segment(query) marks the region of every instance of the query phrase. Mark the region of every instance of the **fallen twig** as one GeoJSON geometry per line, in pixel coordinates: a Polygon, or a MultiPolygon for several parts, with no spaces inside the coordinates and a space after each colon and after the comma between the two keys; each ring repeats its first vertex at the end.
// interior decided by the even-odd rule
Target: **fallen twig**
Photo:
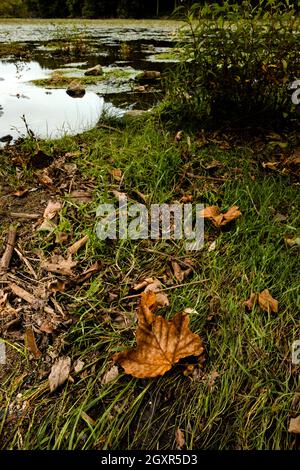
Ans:
{"type": "Polygon", "coordinates": [[[15,218],[19,218],[32,220],[36,220],[40,218],[42,216],[38,214],[27,213],[17,212],[19,213],[14,212],[10,212],[9,215],[10,217],[15,218]]]}
{"type": "Polygon", "coordinates": [[[79,250],[82,247],[86,244],[89,239],[89,237],[88,235],[84,236],[84,237],[77,241],[68,248],[68,251],[70,255],[75,255],[79,250]]]}
{"type": "Polygon", "coordinates": [[[8,233],[7,245],[3,255],[0,262],[0,272],[2,273],[7,272],[7,271],[9,267],[14,248],[14,247],[16,240],[17,232],[17,228],[13,226],[11,226],[8,233]]]}
{"type": "Polygon", "coordinates": [[[16,252],[20,259],[27,267],[30,272],[37,281],[38,277],[31,265],[30,263],[24,255],[16,248],[14,248],[15,252],[16,252]]]}
{"type": "MultiPolygon", "coordinates": [[[[33,306],[37,301],[37,299],[31,294],[20,287],[16,284],[11,284],[10,287],[14,294],[27,302],[31,305],[33,306]]],[[[55,313],[53,309],[48,306],[44,306],[43,308],[45,312],[51,315],[55,315],[55,313]]]]}

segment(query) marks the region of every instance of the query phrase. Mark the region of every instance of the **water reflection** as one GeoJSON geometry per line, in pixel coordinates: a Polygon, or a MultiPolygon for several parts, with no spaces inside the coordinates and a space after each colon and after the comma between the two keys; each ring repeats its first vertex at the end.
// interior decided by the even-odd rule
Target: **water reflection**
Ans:
{"type": "Polygon", "coordinates": [[[27,135],[26,125],[38,138],[58,138],[66,134],[73,135],[93,127],[97,124],[104,107],[104,99],[92,92],[86,92],[82,98],[72,98],[62,89],[48,90],[36,87],[28,83],[27,80],[39,79],[47,76],[47,70],[41,68],[39,64],[35,62],[25,63],[10,63],[0,62],[0,75],[3,80],[0,81],[0,140],[9,141],[9,135],[14,139],[27,135]]]}

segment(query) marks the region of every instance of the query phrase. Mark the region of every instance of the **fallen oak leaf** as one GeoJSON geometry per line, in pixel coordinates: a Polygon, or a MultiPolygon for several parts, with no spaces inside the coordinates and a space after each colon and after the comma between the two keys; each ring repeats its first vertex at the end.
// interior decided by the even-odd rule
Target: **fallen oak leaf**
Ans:
{"type": "Polygon", "coordinates": [[[192,333],[189,328],[189,317],[182,313],[177,313],[171,320],[167,320],[160,316],[155,316],[152,311],[156,308],[156,294],[150,291],[142,294],[140,306],[137,313],[138,319],[138,326],[136,334],[137,347],[115,354],[113,358],[115,362],[117,362],[124,368],[125,372],[139,378],[148,378],[163,375],[175,364],[182,358],[193,355],[198,356],[203,353],[204,349],[201,338],[196,334],[192,333]]]}
{"type": "Polygon", "coordinates": [[[272,312],[277,313],[278,311],[278,301],[273,298],[270,293],[268,289],[263,290],[258,296],[258,302],[261,309],[267,312],[272,312]]]}
{"type": "Polygon", "coordinates": [[[65,357],[62,357],[57,360],[52,366],[50,374],[48,378],[49,383],[50,391],[51,392],[55,391],[59,386],[64,384],[68,379],[70,373],[71,365],[71,360],[69,356],[65,357]]]}

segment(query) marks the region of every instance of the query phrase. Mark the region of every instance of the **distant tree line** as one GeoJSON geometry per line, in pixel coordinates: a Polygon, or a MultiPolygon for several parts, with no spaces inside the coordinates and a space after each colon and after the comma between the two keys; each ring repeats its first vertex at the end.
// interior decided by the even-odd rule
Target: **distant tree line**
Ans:
{"type": "MultiPolygon", "coordinates": [[[[223,4],[222,0],[207,1],[203,0],[194,1],[190,0],[0,0],[0,16],[5,17],[22,17],[45,18],[76,18],[80,17],[87,18],[107,18],[111,17],[120,18],[139,18],[156,17],[165,15],[169,15],[179,6],[183,5],[188,7],[195,3],[218,3],[223,4]]],[[[295,6],[299,4],[299,0],[294,1],[290,0],[290,4],[295,6]]],[[[259,0],[253,0],[254,5],[259,0]]]]}
{"type": "Polygon", "coordinates": [[[181,5],[190,5],[197,2],[186,0],[0,0],[0,16],[12,17],[20,17],[65,18],[69,17],[71,18],[82,17],[86,18],[133,17],[139,18],[144,17],[153,17],[171,14],[174,9],[181,5]]]}

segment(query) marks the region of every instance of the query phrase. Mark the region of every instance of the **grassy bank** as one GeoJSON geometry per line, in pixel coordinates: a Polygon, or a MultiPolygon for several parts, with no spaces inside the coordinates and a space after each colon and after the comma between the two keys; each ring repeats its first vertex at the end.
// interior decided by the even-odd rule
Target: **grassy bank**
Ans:
{"type": "Polygon", "coordinates": [[[67,285],[52,295],[65,314],[64,320],[52,335],[35,331],[35,338],[41,357],[35,359],[24,345],[25,322],[33,322],[36,311],[21,303],[9,292],[9,299],[14,309],[21,305],[21,318],[8,328],[4,317],[0,317],[1,333],[7,343],[7,366],[0,366],[0,447],[13,449],[176,449],[175,433],[179,427],[183,432],[187,449],[298,449],[300,441],[288,431],[289,419],[299,414],[299,366],[291,365],[291,343],[299,338],[299,283],[297,278],[299,246],[287,241],[299,238],[299,191],[296,181],[296,170],[291,161],[292,148],[296,143],[294,136],[262,136],[249,139],[230,135],[194,133],[175,140],[175,132],[165,129],[157,118],[133,124],[101,127],[79,136],[51,142],[27,141],[19,146],[1,151],[0,167],[1,255],[4,250],[9,225],[16,220],[11,214],[16,212],[37,213],[41,217],[50,198],[61,200],[62,206],[53,232],[37,232],[38,221],[18,220],[18,249],[30,263],[36,279],[19,256],[14,252],[7,281],[22,283],[23,288],[37,296],[38,288],[57,277],[67,285]],[[189,376],[181,363],[163,377],[152,379],[134,379],[119,370],[118,376],[108,383],[104,378],[113,365],[112,355],[134,344],[138,298],[133,286],[148,277],[159,278],[171,304],[159,313],[168,317],[189,307],[192,331],[200,335],[205,345],[205,362],[201,367],[196,363],[189,376]],[[234,205],[239,206],[243,216],[221,230],[205,221],[205,243],[202,250],[187,253],[181,241],[148,240],[99,241],[94,232],[97,205],[102,202],[117,202],[118,192],[124,193],[133,201],[147,204],[189,200],[206,206],[217,205],[224,211],[234,205]],[[87,234],[89,241],[76,255],[75,277],[51,275],[42,269],[41,260],[54,254],[66,256],[68,246],[87,234]],[[68,355],[72,360],[71,380],[50,395],[47,379],[56,357],[68,355]],[[258,293],[266,289],[279,301],[279,313],[262,312],[256,304],[250,313],[243,305],[253,291],[258,293]],[[177,280],[172,269],[172,261],[191,264],[192,272],[182,283],[177,280]],[[99,268],[85,281],[80,275],[97,262],[99,268]],[[72,194],[74,190],[85,192],[86,200],[82,202],[72,194]],[[77,373],[73,367],[79,359],[84,364],[77,373]],[[30,190],[21,197],[15,191],[30,190]]]}

